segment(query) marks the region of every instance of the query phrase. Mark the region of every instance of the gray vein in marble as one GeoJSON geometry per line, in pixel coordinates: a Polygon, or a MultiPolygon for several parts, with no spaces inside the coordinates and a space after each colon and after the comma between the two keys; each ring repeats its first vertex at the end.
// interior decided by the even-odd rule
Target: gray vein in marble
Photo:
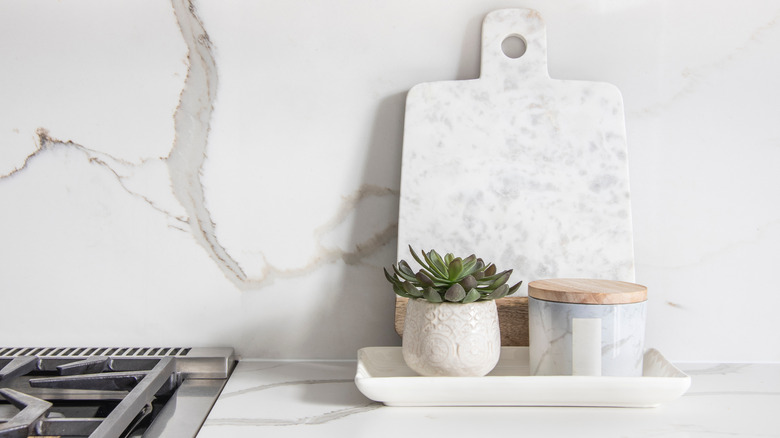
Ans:
{"type": "Polygon", "coordinates": [[[208,253],[228,278],[240,285],[247,277],[238,265],[218,242],[215,233],[215,225],[206,207],[204,190],[200,175],[206,156],[211,116],[216,95],[218,77],[211,43],[193,4],[185,0],[172,0],[173,11],[188,49],[188,69],[174,118],[175,135],[173,145],[166,160],[168,167],[174,196],[181,203],[188,215],[190,228],[195,239],[208,253]]]}
{"type": "Polygon", "coordinates": [[[357,207],[359,202],[369,197],[398,197],[398,190],[367,184],[362,186],[354,193],[344,198],[335,216],[313,231],[318,253],[301,268],[285,269],[274,266],[267,260],[261,275],[255,278],[249,278],[238,263],[219,242],[216,236],[216,227],[207,208],[203,185],[200,176],[206,157],[211,116],[216,97],[218,77],[212,44],[192,2],[185,0],[172,0],[172,7],[183,38],[188,48],[187,58],[188,64],[187,74],[174,117],[175,138],[168,156],[145,160],[138,164],[125,161],[72,142],[53,139],[42,127],[38,131],[38,148],[26,158],[22,165],[0,176],[0,180],[12,177],[26,168],[38,155],[56,147],[69,147],[84,153],[90,162],[107,170],[115,176],[123,189],[173,220],[169,226],[182,231],[188,226],[196,242],[203,247],[228,279],[241,290],[258,289],[278,279],[298,277],[313,272],[324,265],[341,261],[349,265],[361,265],[364,259],[393,241],[397,233],[397,222],[391,222],[383,229],[356,244],[352,250],[328,248],[321,243],[323,238],[342,224],[357,207]],[[174,215],[148,197],[129,188],[125,183],[123,174],[116,169],[117,164],[129,168],[140,166],[152,160],[162,160],[167,167],[174,197],[183,207],[187,215],[174,215]]]}
{"type": "MultiPolygon", "coordinates": [[[[548,348],[546,348],[541,356],[535,369],[533,370],[532,375],[535,375],[539,373],[539,368],[543,365],[547,358],[552,352],[552,346],[553,346],[567,337],[571,335],[571,332],[564,332],[559,336],[555,338],[550,340],[548,348]]],[[[543,333],[549,333],[546,328],[543,333]]],[[[544,319],[542,318],[539,320],[544,321],[544,319]]],[[[544,323],[542,326],[544,327],[544,323]]]]}
{"type": "Polygon", "coordinates": [[[682,305],[681,304],[669,301],[664,302],[669,306],[676,309],[685,310],[687,309],[687,307],[682,305]]]}
{"type": "Polygon", "coordinates": [[[381,403],[372,402],[365,404],[328,412],[324,414],[296,419],[295,420],[273,419],[249,418],[232,418],[208,419],[205,423],[205,427],[212,426],[286,426],[309,425],[318,425],[323,424],[349,416],[377,409],[383,406],[381,403]]]}
{"type": "MultiPolygon", "coordinates": [[[[337,227],[356,209],[359,202],[369,197],[398,197],[398,191],[385,187],[377,186],[369,184],[363,184],[358,191],[343,199],[339,209],[332,219],[323,224],[314,231],[316,238],[318,242],[329,232],[337,227]]],[[[372,252],[390,241],[382,233],[391,232],[394,234],[397,224],[392,222],[390,225],[364,242],[357,244],[355,252],[346,252],[340,257],[348,264],[358,264],[360,260],[368,251],[372,252]]]]}
{"type": "MultiPolygon", "coordinates": [[[[0,180],[9,178],[13,176],[17,173],[27,168],[29,162],[35,158],[44,151],[41,143],[40,136],[38,136],[37,147],[35,151],[31,154],[26,157],[20,167],[15,168],[8,173],[4,174],[0,174],[0,180]]],[[[43,128],[39,128],[40,131],[43,128]]]]}
{"type": "Polygon", "coordinates": [[[124,191],[136,198],[142,200],[154,209],[171,219],[174,223],[168,226],[181,231],[186,231],[177,224],[185,224],[187,220],[168,211],[146,196],[130,189],[125,182],[126,177],[117,170],[119,166],[136,169],[154,160],[149,159],[143,160],[139,163],[133,163],[87,147],[69,140],[53,139],[45,128],[37,128],[36,133],[37,146],[35,151],[26,157],[22,165],[8,173],[0,176],[0,180],[10,178],[24,170],[38,157],[45,152],[54,150],[58,148],[64,148],[80,152],[84,155],[89,163],[96,165],[112,174],[124,191]]]}
{"type": "Polygon", "coordinates": [[[396,234],[397,224],[393,223],[364,241],[357,244],[353,252],[326,248],[319,242],[324,235],[342,223],[360,200],[370,196],[397,196],[397,192],[388,188],[366,185],[362,186],[357,193],[347,198],[334,218],[314,231],[319,250],[316,256],[303,267],[295,269],[283,269],[275,267],[263,256],[265,266],[261,275],[255,278],[249,278],[240,265],[218,241],[215,224],[207,207],[201,176],[202,168],[207,156],[210,122],[217,91],[218,77],[213,46],[192,2],[184,0],[172,0],[173,8],[183,37],[188,48],[188,69],[178,107],[174,116],[175,128],[175,140],[167,160],[174,194],[189,215],[189,224],[193,235],[198,244],[203,247],[228,279],[241,290],[256,290],[278,278],[292,278],[312,272],[323,265],[341,260],[350,265],[360,264],[361,260],[392,241],[396,234]]]}
{"type": "Polygon", "coordinates": [[[278,387],[304,385],[328,384],[347,383],[353,383],[355,379],[321,379],[317,380],[313,379],[302,380],[279,382],[248,388],[232,392],[223,393],[220,397],[223,398],[228,398],[243,395],[249,393],[258,392],[278,387]]]}
{"type": "Polygon", "coordinates": [[[658,114],[668,107],[694,92],[701,84],[708,83],[703,78],[733,62],[737,61],[741,55],[747,53],[750,46],[760,41],[765,34],[774,29],[780,19],[780,10],[771,19],[764,24],[760,26],[752,33],[748,39],[724,56],[709,64],[701,66],[695,69],[685,68],[681,74],[688,80],[674,95],[664,101],[655,103],[635,111],[628,113],[632,116],[653,115],[658,114]]]}
{"type": "Polygon", "coordinates": [[[352,415],[370,411],[384,406],[380,403],[375,402],[371,402],[366,404],[350,408],[334,411],[315,417],[309,417],[305,423],[311,425],[316,425],[325,423],[352,415]]]}
{"type": "MultiPolygon", "coordinates": [[[[626,337],[619,340],[618,342],[614,343],[607,344],[602,347],[602,355],[606,355],[617,349],[618,350],[622,348],[626,344],[629,342],[634,341],[634,339],[630,337],[626,337]]],[[[641,362],[641,357],[639,359],[641,362]]]]}
{"type": "Polygon", "coordinates": [[[312,272],[324,265],[340,261],[348,265],[361,265],[364,258],[376,252],[394,240],[397,234],[397,222],[392,222],[383,229],[364,240],[356,244],[354,250],[344,250],[337,248],[327,248],[321,242],[328,233],[336,229],[356,208],[359,202],[369,197],[375,197],[398,196],[398,192],[393,189],[365,184],[359,190],[343,199],[341,205],[333,218],[314,230],[314,238],[317,248],[316,256],[303,267],[291,269],[284,269],[274,266],[263,256],[266,264],[259,278],[245,280],[246,289],[258,289],[273,282],[278,279],[295,278],[312,272]]]}
{"type": "Polygon", "coordinates": [[[751,365],[748,364],[719,364],[714,366],[703,369],[695,370],[686,369],[685,373],[692,376],[697,375],[723,375],[742,372],[741,371],[751,365]]]}

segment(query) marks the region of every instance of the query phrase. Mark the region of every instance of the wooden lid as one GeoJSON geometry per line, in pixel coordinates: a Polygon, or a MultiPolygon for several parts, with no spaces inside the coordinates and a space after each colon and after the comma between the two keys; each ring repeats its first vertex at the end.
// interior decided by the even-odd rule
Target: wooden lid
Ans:
{"type": "Polygon", "coordinates": [[[647,288],[641,285],[620,281],[588,279],[548,279],[532,281],[528,285],[528,295],[536,299],[555,302],[581,304],[625,304],[641,302],[647,300],[647,288]]]}

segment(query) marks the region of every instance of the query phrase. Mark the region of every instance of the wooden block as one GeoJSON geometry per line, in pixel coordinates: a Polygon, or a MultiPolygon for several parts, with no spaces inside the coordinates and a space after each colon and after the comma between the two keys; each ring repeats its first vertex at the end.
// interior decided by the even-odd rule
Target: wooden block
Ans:
{"type": "MultiPolygon", "coordinates": [[[[528,329],[528,297],[506,297],[496,301],[498,312],[502,346],[529,346],[528,329]]],[[[401,297],[396,297],[395,318],[395,330],[401,337],[403,332],[405,312],[408,299],[401,297]]]]}

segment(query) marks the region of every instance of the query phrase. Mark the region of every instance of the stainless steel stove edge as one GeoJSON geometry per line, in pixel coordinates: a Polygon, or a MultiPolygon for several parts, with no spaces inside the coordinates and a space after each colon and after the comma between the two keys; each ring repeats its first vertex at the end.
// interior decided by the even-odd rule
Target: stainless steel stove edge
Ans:
{"type": "Polygon", "coordinates": [[[193,379],[227,379],[236,363],[236,357],[233,349],[228,347],[199,347],[193,348],[171,347],[0,347],[0,368],[14,358],[22,356],[37,356],[40,362],[38,368],[44,370],[54,370],[58,365],[95,356],[102,356],[109,357],[116,365],[116,369],[122,369],[122,362],[147,361],[154,362],[164,357],[174,357],[176,361],[176,371],[181,373],[183,377],[193,379]]]}
{"type": "Polygon", "coordinates": [[[232,372],[237,360],[233,348],[225,347],[209,347],[205,348],[193,348],[184,356],[176,358],[177,367],[177,371],[182,373],[184,377],[191,379],[227,379],[232,372]]]}
{"type": "Polygon", "coordinates": [[[143,438],[193,438],[197,435],[226,383],[228,379],[190,379],[184,381],[159,413],[155,420],[144,433],[143,438]]]}

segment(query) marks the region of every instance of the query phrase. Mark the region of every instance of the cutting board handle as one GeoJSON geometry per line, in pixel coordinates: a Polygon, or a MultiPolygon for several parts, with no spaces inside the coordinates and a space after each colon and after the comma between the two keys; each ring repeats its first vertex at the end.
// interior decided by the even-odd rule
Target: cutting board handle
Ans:
{"type": "Polygon", "coordinates": [[[480,79],[495,80],[506,88],[513,88],[530,79],[540,78],[549,79],[547,62],[546,26],[541,16],[537,11],[530,9],[504,9],[491,12],[484,18],[482,30],[482,50],[480,79]],[[526,50],[520,57],[512,58],[504,53],[502,49],[502,43],[509,37],[519,37],[525,42],[526,50]]]}

